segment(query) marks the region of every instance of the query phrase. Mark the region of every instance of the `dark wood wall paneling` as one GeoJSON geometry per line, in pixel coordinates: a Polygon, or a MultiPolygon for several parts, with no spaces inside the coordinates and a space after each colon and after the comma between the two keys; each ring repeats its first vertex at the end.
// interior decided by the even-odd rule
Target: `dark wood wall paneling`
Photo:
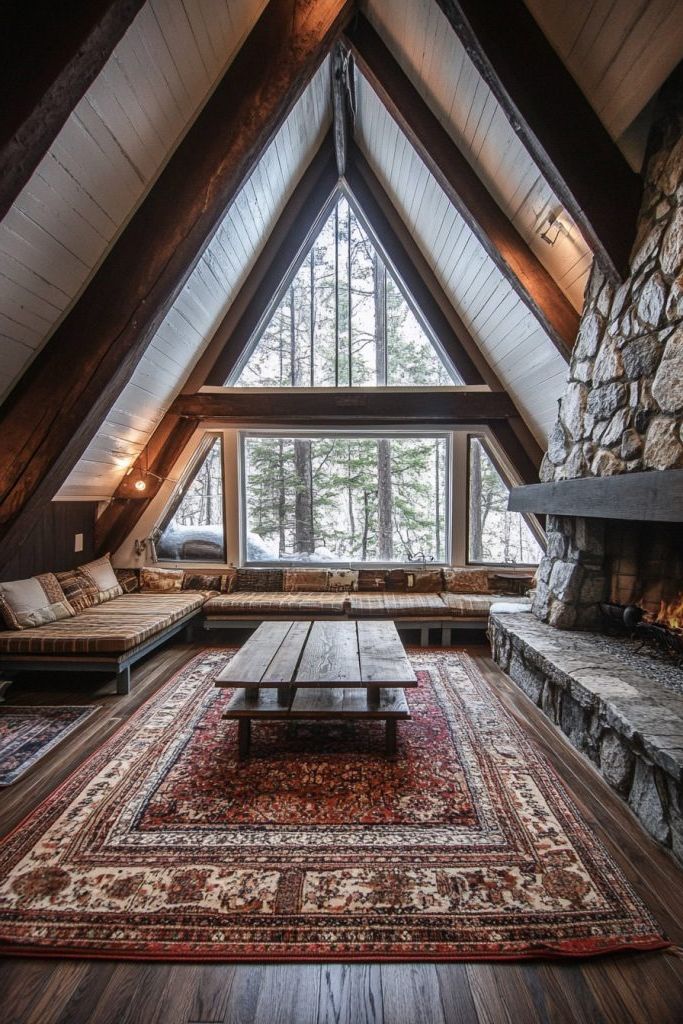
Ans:
{"type": "Polygon", "coordinates": [[[94,532],[97,502],[52,502],[45,511],[16,552],[0,571],[0,582],[9,580],[22,579],[47,571],[63,571],[84,563],[94,558],[94,532]],[[75,536],[78,532],[83,534],[84,551],[76,553],[74,549],[75,536]]]}

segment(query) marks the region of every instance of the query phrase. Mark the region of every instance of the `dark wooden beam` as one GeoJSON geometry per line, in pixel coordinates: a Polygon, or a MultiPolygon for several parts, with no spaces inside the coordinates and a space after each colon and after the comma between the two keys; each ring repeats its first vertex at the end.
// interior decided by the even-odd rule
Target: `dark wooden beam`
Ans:
{"type": "Polygon", "coordinates": [[[483,390],[461,391],[449,389],[416,391],[405,389],[286,389],[244,389],[239,391],[203,392],[192,395],[180,395],[170,407],[173,414],[230,424],[308,428],[381,426],[386,427],[416,425],[447,429],[465,424],[487,423],[516,416],[517,412],[507,393],[483,390]]]}
{"type": "Polygon", "coordinates": [[[606,275],[615,282],[627,274],[630,251],[635,237],[643,181],[631,169],[585,97],[521,0],[436,0],[474,64],[504,110],[514,130],[534,160],[538,168],[578,226],[606,275]]]}
{"type": "Polygon", "coordinates": [[[510,492],[509,509],[514,511],[635,521],[683,522],[683,469],[674,470],[641,472],[602,477],[590,477],[517,487],[510,492]]]}
{"type": "Polygon", "coordinates": [[[468,330],[453,308],[431,269],[406,230],[378,180],[355,144],[351,142],[348,154],[346,180],[352,198],[368,231],[396,275],[403,283],[422,316],[465,384],[488,384],[493,387],[499,386],[487,376],[485,362],[468,330]]]}
{"type": "MultiPolygon", "coordinates": [[[[307,169],[277,222],[264,248],[238,294],[182,388],[182,393],[193,393],[206,384],[216,383],[220,386],[227,380],[270,304],[273,296],[297,260],[337,184],[337,177],[332,138],[328,135],[307,169]]],[[[159,487],[159,482],[152,476],[143,501],[132,485],[147,467],[162,476],[168,476],[174,465],[162,474],[156,461],[166,446],[171,445],[174,463],[181,456],[195,428],[180,432],[176,424],[189,422],[167,411],[134,465],[130,474],[124,478],[97,524],[98,551],[115,551],[131,532],[159,487]]]]}
{"type": "Polygon", "coordinates": [[[328,136],[306,172],[271,235],[263,251],[238,296],[214,334],[210,343],[183,390],[193,390],[205,385],[224,386],[244,354],[250,341],[268,314],[277,295],[311,244],[321,217],[338,184],[332,137],[328,136]]]}
{"type": "Polygon", "coordinates": [[[496,265],[541,324],[567,362],[578,331],[579,315],[504,212],[495,201],[459,149],[420,95],[367,19],[358,14],[345,36],[360,69],[434,177],[496,265]]]}
{"type": "Polygon", "coordinates": [[[2,99],[0,118],[0,219],[4,216],[53,142],[71,112],[101,69],[142,5],[143,0],[76,0],[70,3],[58,3],[53,0],[26,0],[2,4],[2,31],[0,35],[0,95],[2,99]]]}
{"type": "Polygon", "coordinates": [[[226,210],[344,26],[352,10],[351,0],[271,0],[216,90],[82,296],[0,409],[0,565],[14,550],[44,506],[54,496],[100,426],[196,264],[226,210]]]}
{"type": "Polygon", "coordinates": [[[537,482],[540,465],[544,453],[533,436],[529,436],[528,430],[520,417],[514,417],[504,421],[497,421],[491,424],[491,430],[497,442],[508,458],[517,472],[521,480],[526,484],[532,484],[537,482]]]}
{"type": "Polygon", "coordinates": [[[331,64],[334,143],[338,175],[342,177],[345,173],[349,134],[349,113],[347,96],[348,84],[346,59],[349,55],[338,41],[333,50],[331,64]]]}

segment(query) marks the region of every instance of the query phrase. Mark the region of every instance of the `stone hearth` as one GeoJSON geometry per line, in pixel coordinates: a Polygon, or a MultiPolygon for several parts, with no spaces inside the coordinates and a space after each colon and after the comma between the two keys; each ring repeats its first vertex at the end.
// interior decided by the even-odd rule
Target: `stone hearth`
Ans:
{"type": "Polygon", "coordinates": [[[595,764],[610,785],[625,799],[649,833],[683,864],[683,670],[618,640],[575,631],[558,630],[529,615],[492,612],[489,629],[494,660],[585,756],[595,764]]]}

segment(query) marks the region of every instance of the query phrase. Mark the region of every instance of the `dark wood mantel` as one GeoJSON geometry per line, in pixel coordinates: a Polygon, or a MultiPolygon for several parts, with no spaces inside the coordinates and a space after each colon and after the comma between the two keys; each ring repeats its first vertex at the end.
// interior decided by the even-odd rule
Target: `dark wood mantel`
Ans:
{"type": "Polygon", "coordinates": [[[508,507],[512,511],[636,521],[683,522],[683,469],[660,471],[656,470],[603,477],[591,477],[515,487],[511,490],[508,507]]]}

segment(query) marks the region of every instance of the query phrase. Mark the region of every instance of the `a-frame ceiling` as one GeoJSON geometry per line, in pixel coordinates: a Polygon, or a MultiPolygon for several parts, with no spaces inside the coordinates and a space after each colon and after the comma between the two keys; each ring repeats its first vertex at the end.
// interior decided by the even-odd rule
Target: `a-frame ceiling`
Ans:
{"type": "MultiPolygon", "coordinates": [[[[73,112],[0,225],[0,387],[6,395],[79,298],[186,133],[265,6],[264,0],[205,0],[187,5],[178,0],[148,0],[73,112]]],[[[289,195],[313,157],[331,119],[328,64],[320,68],[230,204],[218,234],[163,317],[125,388],[111,395],[111,409],[58,495],[72,497],[107,497],[114,492],[128,462],[142,448],[177,393],[268,239],[289,195]]],[[[564,381],[565,363],[543,328],[475,238],[366,81],[358,74],[355,140],[419,248],[421,257],[542,445],[564,381]]],[[[560,290],[578,311],[592,253],[565,213],[569,231],[552,249],[539,240],[538,227],[560,204],[443,14],[458,5],[435,0],[373,0],[360,4],[401,67],[560,290]]],[[[631,21],[629,54],[649,53],[648,73],[638,75],[643,104],[664,76],[660,27],[668,24],[667,46],[672,33],[665,0],[656,0],[657,12],[639,35],[631,21]]],[[[272,0],[269,6],[304,20],[320,0],[272,0]]],[[[555,11],[550,42],[562,53],[562,17],[555,11]]],[[[576,74],[591,103],[591,83],[576,74]]],[[[630,90],[631,110],[638,105],[638,89],[630,90]]],[[[342,7],[329,2],[330,19],[342,7]]]]}

